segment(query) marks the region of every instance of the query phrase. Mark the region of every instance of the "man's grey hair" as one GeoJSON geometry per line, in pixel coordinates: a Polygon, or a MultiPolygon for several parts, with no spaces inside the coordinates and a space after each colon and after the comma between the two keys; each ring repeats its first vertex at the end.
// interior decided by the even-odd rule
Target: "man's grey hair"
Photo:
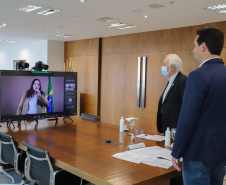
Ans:
{"type": "Polygon", "coordinates": [[[169,54],[166,56],[169,60],[169,66],[174,65],[175,65],[175,71],[177,72],[181,72],[182,70],[182,61],[180,57],[178,55],[174,54],[169,54]]]}

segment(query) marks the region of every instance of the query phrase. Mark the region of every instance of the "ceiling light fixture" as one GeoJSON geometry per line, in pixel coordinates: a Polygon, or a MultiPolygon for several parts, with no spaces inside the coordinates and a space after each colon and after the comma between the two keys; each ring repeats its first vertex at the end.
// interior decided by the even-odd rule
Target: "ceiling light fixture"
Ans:
{"type": "Polygon", "coordinates": [[[217,13],[226,13],[226,4],[222,4],[220,5],[216,5],[205,7],[204,8],[204,9],[216,12],[217,13]]]}
{"type": "Polygon", "coordinates": [[[15,41],[5,40],[0,40],[0,42],[11,43],[15,43],[15,41]]]}
{"type": "Polygon", "coordinates": [[[133,9],[131,10],[128,11],[134,13],[139,13],[144,11],[145,10],[137,9],[133,9]]]}
{"type": "Polygon", "coordinates": [[[105,25],[108,27],[117,27],[127,25],[124,23],[113,23],[109,25],[105,25]]]}
{"type": "Polygon", "coordinates": [[[4,23],[0,25],[0,28],[2,28],[6,27],[7,24],[4,23]]]}
{"type": "Polygon", "coordinates": [[[30,5],[26,5],[28,6],[25,6],[21,8],[17,9],[24,12],[29,12],[42,8],[41,6],[30,5]]]}
{"type": "Polygon", "coordinates": [[[148,16],[146,15],[144,15],[144,18],[148,18],[148,16]]]}
{"type": "Polygon", "coordinates": [[[165,7],[159,4],[157,4],[153,3],[155,4],[150,4],[149,7],[150,8],[154,9],[161,8],[165,7]]]}
{"type": "Polygon", "coordinates": [[[37,14],[42,15],[48,15],[56,13],[62,10],[52,9],[48,9],[43,11],[37,13],[37,14]]]}
{"type": "Polygon", "coordinates": [[[131,25],[128,25],[124,26],[116,27],[119,29],[126,29],[138,27],[139,26],[131,25]]]}
{"type": "Polygon", "coordinates": [[[59,31],[58,30],[57,34],[50,35],[48,36],[53,36],[65,38],[74,37],[73,35],[65,34],[64,34],[59,31]]]}
{"type": "Polygon", "coordinates": [[[118,20],[106,17],[102,17],[98,18],[93,19],[99,21],[103,22],[107,22],[108,23],[118,21],[118,20]]]}
{"type": "Polygon", "coordinates": [[[220,10],[216,13],[226,13],[226,10],[220,10]]]}
{"type": "Polygon", "coordinates": [[[226,4],[221,4],[223,5],[217,5],[206,7],[207,10],[214,10],[226,8],[226,4]]]}
{"type": "Polygon", "coordinates": [[[80,2],[84,3],[86,1],[84,0],[80,0],[80,2]]]}

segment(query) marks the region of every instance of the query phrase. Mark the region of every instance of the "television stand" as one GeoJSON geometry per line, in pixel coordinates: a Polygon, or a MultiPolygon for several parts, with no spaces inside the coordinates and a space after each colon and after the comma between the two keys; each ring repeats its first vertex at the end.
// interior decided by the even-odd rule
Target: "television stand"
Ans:
{"type": "Polygon", "coordinates": [[[63,121],[67,118],[68,118],[73,122],[72,118],[71,118],[68,116],[64,116],[63,121]]]}
{"type": "MultiPolygon", "coordinates": [[[[7,126],[13,125],[13,129],[15,129],[15,125],[14,125],[13,121],[7,121],[7,126]]],[[[18,125],[19,128],[21,121],[17,121],[18,125]]]]}
{"type": "Polygon", "coordinates": [[[51,120],[56,120],[56,123],[58,123],[58,118],[56,117],[54,118],[48,118],[48,120],[53,121],[51,120]]]}

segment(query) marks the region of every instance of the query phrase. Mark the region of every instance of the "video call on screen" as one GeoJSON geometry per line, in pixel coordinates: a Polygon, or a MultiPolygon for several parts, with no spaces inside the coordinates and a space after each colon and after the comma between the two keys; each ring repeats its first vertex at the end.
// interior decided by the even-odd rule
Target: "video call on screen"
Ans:
{"type": "MultiPolygon", "coordinates": [[[[12,116],[16,115],[17,109],[23,93],[27,91],[30,87],[33,80],[37,78],[41,81],[41,88],[43,92],[47,95],[47,91],[49,79],[49,76],[12,76],[6,75],[8,76],[1,76],[1,116],[12,116]]],[[[55,108],[54,112],[59,113],[66,112],[76,114],[77,108],[77,103],[76,80],[75,76],[52,76],[52,86],[54,98],[54,108],[55,108]]]]}

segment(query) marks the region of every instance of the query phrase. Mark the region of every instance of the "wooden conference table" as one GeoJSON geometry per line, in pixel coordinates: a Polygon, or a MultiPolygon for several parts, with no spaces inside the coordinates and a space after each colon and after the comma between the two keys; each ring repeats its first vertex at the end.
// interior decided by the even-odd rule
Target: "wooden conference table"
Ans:
{"type": "MultiPolygon", "coordinates": [[[[91,183],[100,185],[105,184],[123,185],[136,184],[161,184],[160,182],[176,176],[181,175],[173,167],[166,169],[151,166],[143,164],[136,164],[112,157],[113,154],[126,151],[128,144],[132,144],[130,138],[127,134],[127,132],[123,133],[119,133],[119,126],[117,125],[102,123],[98,123],[91,121],[74,118],[74,123],[65,122],[60,118],[56,125],[55,121],[40,120],[38,124],[35,122],[26,122],[22,121],[21,126],[17,128],[17,123],[14,124],[16,128],[10,127],[3,123],[0,129],[1,132],[11,135],[18,144],[18,148],[25,149],[21,141],[25,141],[33,145],[49,151],[55,165],[78,176],[91,182],[91,183]],[[102,141],[109,140],[122,143],[121,145],[111,145],[102,141]]],[[[165,142],[160,142],[144,140],[146,146],[163,146],[165,142]]],[[[140,143],[142,139],[138,140],[135,141],[140,143]]]]}

